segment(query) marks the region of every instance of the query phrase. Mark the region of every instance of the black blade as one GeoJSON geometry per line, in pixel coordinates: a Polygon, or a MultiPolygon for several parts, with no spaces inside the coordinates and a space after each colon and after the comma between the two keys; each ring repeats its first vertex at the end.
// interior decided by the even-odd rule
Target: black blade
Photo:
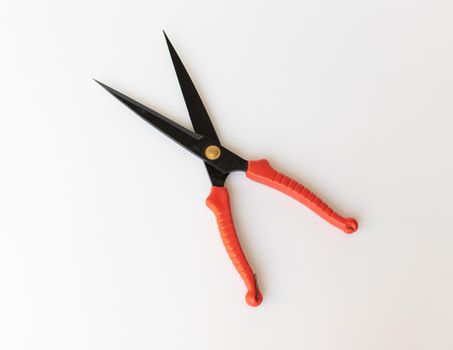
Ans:
{"type": "MultiPolygon", "coordinates": [[[[183,95],[195,132],[206,136],[215,141],[220,142],[209,116],[197,91],[189,75],[177,53],[170,41],[165,32],[164,33],[165,38],[172,60],[183,95]]],[[[213,185],[222,187],[228,174],[221,174],[216,169],[211,167],[208,163],[205,163],[210,178],[213,185]]]]}
{"type": "Polygon", "coordinates": [[[248,165],[246,161],[225,148],[215,141],[189,130],[159,113],[106,85],[96,80],[94,80],[121,102],[137,114],[143,119],[173,140],[212,166],[222,174],[227,174],[232,171],[246,171],[248,165]],[[219,147],[221,151],[221,156],[215,160],[210,160],[206,157],[205,152],[206,148],[212,145],[219,147]]]}
{"type": "Polygon", "coordinates": [[[167,36],[165,32],[164,33],[168,47],[178,79],[184,98],[188,110],[195,132],[208,137],[213,140],[220,142],[208,114],[196,89],[188,73],[173,46],[167,36]]]}

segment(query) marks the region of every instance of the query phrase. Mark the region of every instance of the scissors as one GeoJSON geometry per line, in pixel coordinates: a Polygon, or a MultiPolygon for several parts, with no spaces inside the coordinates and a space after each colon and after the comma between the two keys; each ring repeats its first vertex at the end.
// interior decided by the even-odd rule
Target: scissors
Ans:
{"type": "Polygon", "coordinates": [[[194,131],[189,130],[152,109],[100,82],[95,80],[98,83],[121,102],[146,121],[184,148],[203,160],[212,185],[211,191],[206,200],[206,205],[214,213],[223,243],[232,262],[247,288],[245,299],[248,305],[255,307],[261,304],[263,297],[258,285],[256,277],[241,247],[234,225],[231,212],[228,190],[225,186],[225,181],[230,173],[236,171],[244,172],[249,179],[275,189],[295,199],[316,213],[327,222],[349,234],[357,231],[358,225],[356,220],[349,217],[345,218],[337,213],[311,191],[301,184],[287,176],[275,170],[266,159],[247,161],[226,148],[222,145],[199,95],[187,71],[170,41],[164,31],[165,38],[179,83],[190,117],[194,131]]]}

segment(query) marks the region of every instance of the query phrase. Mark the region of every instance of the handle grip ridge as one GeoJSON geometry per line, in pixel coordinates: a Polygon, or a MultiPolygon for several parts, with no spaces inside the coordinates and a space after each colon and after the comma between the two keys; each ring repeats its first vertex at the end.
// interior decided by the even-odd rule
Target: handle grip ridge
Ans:
{"type": "Polygon", "coordinates": [[[261,292],[259,291],[255,276],[245,256],[236,233],[232,217],[227,188],[221,187],[213,186],[209,195],[206,200],[207,207],[212,210],[216,217],[217,223],[223,243],[230,258],[233,264],[243,280],[247,288],[246,301],[249,305],[255,307],[261,304],[263,298],[261,292]]]}
{"type": "Polygon", "coordinates": [[[356,220],[352,218],[345,218],[339,215],[317,196],[301,184],[296,181],[273,169],[269,162],[264,159],[254,161],[249,161],[246,176],[256,182],[269,186],[295,199],[305,205],[331,224],[349,234],[355,232],[358,228],[358,224],[356,220]]]}

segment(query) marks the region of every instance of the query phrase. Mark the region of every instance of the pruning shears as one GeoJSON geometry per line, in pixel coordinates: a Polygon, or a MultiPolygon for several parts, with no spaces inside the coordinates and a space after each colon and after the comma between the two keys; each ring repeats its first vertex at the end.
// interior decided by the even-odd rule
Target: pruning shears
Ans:
{"type": "Polygon", "coordinates": [[[257,306],[262,302],[263,297],[258,287],[256,276],[251,268],[241,247],[234,225],[231,213],[228,190],[225,186],[225,181],[230,173],[236,171],[244,172],[249,179],[275,189],[293,198],[303,204],[329,223],[349,234],[354,232],[359,228],[356,219],[341,216],[332,209],[323,201],[303,185],[274,169],[266,159],[256,160],[245,160],[222,145],[199,95],[187,71],[166,34],[164,33],[166,41],[193,127],[194,131],[188,129],[148,107],[96,80],[99,84],[120,101],[143,119],[196,156],[203,160],[212,185],[211,191],[206,200],[206,205],[214,213],[223,243],[232,262],[245,284],[247,291],[245,298],[247,303],[251,306],[257,306]]]}

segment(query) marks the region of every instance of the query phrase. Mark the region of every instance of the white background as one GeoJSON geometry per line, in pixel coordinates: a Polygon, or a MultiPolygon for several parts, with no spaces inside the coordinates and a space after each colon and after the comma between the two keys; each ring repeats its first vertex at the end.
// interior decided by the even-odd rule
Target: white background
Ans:
{"type": "Polygon", "coordinates": [[[0,349],[346,349],[453,349],[453,257],[452,252],[453,150],[453,3],[447,0],[319,1],[0,1],[0,349]],[[268,158],[276,168],[301,181],[343,214],[357,217],[360,231],[350,237],[330,226],[300,204],[237,173],[228,179],[234,218],[243,246],[259,280],[265,299],[260,308],[252,309],[244,302],[245,288],[222,247],[213,215],[203,204],[211,186],[202,163],[138,118],[90,79],[97,78],[187,126],[191,126],[161,30],[165,29],[197,85],[224,145],[249,159],[268,158]]]}

